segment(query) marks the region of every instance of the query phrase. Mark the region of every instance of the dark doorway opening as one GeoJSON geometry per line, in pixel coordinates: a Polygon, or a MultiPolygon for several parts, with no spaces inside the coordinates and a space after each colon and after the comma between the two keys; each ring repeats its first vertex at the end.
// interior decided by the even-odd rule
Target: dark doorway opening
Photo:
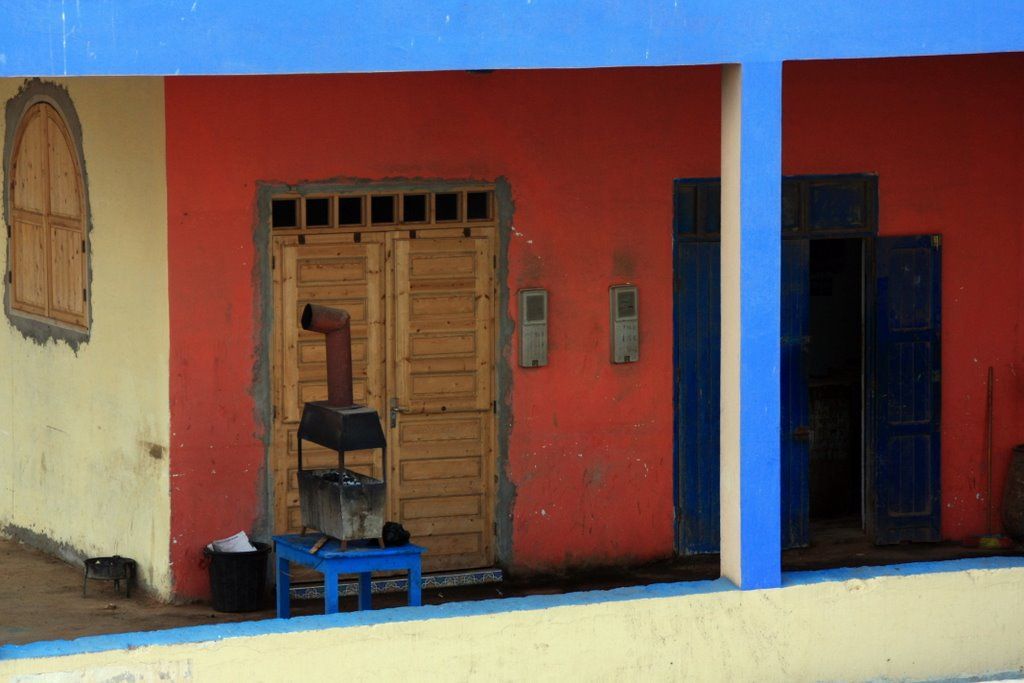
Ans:
{"type": "Polygon", "coordinates": [[[823,522],[831,528],[863,529],[862,503],[864,488],[863,462],[864,320],[864,239],[811,239],[809,259],[809,328],[807,355],[810,430],[809,467],[809,507],[812,542],[823,522]]]}

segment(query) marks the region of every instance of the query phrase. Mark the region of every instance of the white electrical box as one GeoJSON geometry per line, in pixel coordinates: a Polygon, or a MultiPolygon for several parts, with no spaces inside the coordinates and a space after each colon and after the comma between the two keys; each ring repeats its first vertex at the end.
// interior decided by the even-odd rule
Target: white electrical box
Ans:
{"type": "Polygon", "coordinates": [[[519,291],[519,365],[523,367],[539,367],[546,366],[548,362],[548,292],[543,289],[525,289],[519,291]]]}
{"type": "Polygon", "coordinates": [[[615,285],[610,288],[611,359],[613,363],[627,363],[636,362],[639,358],[638,292],[635,285],[615,285]]]}

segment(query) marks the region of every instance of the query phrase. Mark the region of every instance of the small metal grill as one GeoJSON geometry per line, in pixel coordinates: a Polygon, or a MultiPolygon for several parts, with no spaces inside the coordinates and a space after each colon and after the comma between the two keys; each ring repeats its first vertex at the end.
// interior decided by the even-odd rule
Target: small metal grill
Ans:
{"type": "Polygon", "coordinates": [[[113,556],[88,558],[84,560],[83,585],[83,598],[87,593],[87,584],[90,579],[113,581],[115,590],[120,590],[120,582],[125,580],[125,597],[130,599],[131,582],[135,575],[136,563],[131,559],[115,555],[113,556]]]}
{"type": "Polygon", "coordinates": [[[353,404],[350,318],[346,311],[307,303],[301,321],[303,329],[325,333],[326,337],[328,382],[328,397],[327,401],[307,402],[304,406],[298,433],[298,479],[302,525],[342,541],[381,538],[386,504],[386,444],[378,412],[372,408],[353,404]],[[382,480],[348,470],[345,466],[345,453],[349,451],[382,448],[382,480]],[[302,444],[305,440],[338,452],[338,469],[307,470],[303,468],[302,444]]]}

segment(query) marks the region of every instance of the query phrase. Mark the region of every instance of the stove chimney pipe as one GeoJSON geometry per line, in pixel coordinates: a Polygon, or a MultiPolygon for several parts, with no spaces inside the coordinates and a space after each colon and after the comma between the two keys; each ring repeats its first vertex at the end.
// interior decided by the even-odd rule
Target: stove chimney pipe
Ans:
{"type": "Polygon", "coordinates": [[[353,393],[350,316],[347,311],[315,304],[306,304],[301,317],[302,329],[325,334],[328,394],[327,405],[346,408],[353,406],[353,393]]]}

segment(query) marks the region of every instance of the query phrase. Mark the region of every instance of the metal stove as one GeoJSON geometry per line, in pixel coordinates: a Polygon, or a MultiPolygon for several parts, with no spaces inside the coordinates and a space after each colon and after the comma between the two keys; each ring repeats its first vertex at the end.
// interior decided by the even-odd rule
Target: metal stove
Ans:
{"type": "Polygon", "coordinates": [[[304,406],[298,433],[298,478],[302,525],[339,540],[344,544],[352,540],[381,539],[386,507],[386,443],[379,415],[372,407],[353,404],[350,316],[346,311],[307,303],[301,318],[302,329],[324,333],[327,353],[328,397],[327,401],[307,402],[304,406]],[[382,448],[382,480],[349,470],[345,466],[345,452],[349,451],[382,448]],[[305,440],[338,452],[338,465],[336,469],[303,469],[302,444],[305,440]]]}

